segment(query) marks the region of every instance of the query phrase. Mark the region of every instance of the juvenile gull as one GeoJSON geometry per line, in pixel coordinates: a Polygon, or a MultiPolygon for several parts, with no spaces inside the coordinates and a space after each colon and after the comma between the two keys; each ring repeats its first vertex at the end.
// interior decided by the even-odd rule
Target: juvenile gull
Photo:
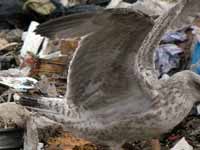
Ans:
{"type": "MultiPolygon", "coordinates": [[[[125,140],[130,141],[141,139],[157,139],[162,134],[167,132],[172,129],[186,117],[190,111],[193,105],[200,97],[200,77],[190,71],[183,71],[176,74],[166,80],[158,80],[158,76],[155,70],[154,57],[154,51],[164,33],[177,17],[181,16],[181,10],[185,11],[191,2],[190,0],[182,0],[174,7],[162,15],[154,22],[152,18],[142,13],[127,9],[114,9],[100,10],[95,13],[83,13],[59,18],[40,25],[36,31],[39,34],[52,38],[66,38],[86,35],[75,52],[70,64],[68,73],[67,94],[66,92],[65,104],[60,111],[62,117],[54,116],[54,119],[65,122],[66,129],[70,131],[77,136],[86,138],[99,143],[99,142],[108,144],[115,150],[120,149],[115,147],[125,140]]],[[[154,141],[153,149],[158,150],[159,146],[158,142],[154,141]]]]}

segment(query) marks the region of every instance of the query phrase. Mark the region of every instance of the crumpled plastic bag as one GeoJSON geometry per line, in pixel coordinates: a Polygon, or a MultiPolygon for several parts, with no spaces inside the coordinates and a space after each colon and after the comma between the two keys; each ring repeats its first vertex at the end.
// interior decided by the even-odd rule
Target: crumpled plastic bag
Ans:
{"type": "Polygon", "coordinates": [[[161,41],[168,43],[176,41],[181,41],[182,42],[186,40],[187,40],[187,35],[183,32],[170,32],[166,33],[162,38],[161,41]]]}
{"type": "Polygon", "coordinates": [[[183,50],[176,45],[174,44],[162,44],[164,45],[160,45],[156,50],[156,57],[155,64],[156,62],[156,67],[159,71],[161,76],[162,75],[164,74],[167,73],[174,68],[178,68],[179,67],[181,58],[180,58],[179,54],[184,52],[183,51],[183,50]]]}
{"type": "Polygon", "coordinates": [[[33,10],[39,14],[44,15],[48,15],[52,13],[56,8],[56,7],[53,3],[52,4],[50,0],[24,0],[24,3],[25,1],[23,8],[24,6],[24,10],[25,9],[29,8],[33,10]]]}

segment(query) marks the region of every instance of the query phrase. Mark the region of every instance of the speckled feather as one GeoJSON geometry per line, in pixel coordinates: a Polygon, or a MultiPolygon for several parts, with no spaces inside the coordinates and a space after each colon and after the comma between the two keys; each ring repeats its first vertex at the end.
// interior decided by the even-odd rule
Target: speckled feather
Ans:
{"type": "MultiPolygon", "coordinates": [[[[130,140],[157,137],[175,127],[190,111],[194,102],[200,98],[199,91],[200,78],[195,74],[189,71],[184,71],[174,75],[169,80],[158,80],[154,66],[154,56],[153,58],[154,49],[159,42],[162,35],[168,27],[180,13],[182,9],[190,1],[184,0],[168,12],[159,18],[154,24],[151,18],[146,15],[131,10],[123,9],[114,9],[97,12],[96,14],[88,14],[84,18],[84,14],[80,14],[80,22],[78,15],[75,15],[75,21],[73,21],[73,15],[48,22],[38,27],[37,33],[54,38],[65,38],[69,36],[82,36],[87,31],[88,35],[82,40],[74,55],[69,68],[66,101],[63,117],[67,129],[77,135],[94,141],[110,143],[116,143],[125,140],[130,140]]],[[[58,117],[53,116],[60,121],[58,117]]]]}

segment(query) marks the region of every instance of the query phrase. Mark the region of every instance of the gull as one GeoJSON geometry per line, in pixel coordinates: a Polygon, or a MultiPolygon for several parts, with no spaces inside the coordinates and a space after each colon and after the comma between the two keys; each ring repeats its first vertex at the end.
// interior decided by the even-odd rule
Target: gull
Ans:
{"type": "Polygon", "coordinates": [[[67,130],[77,136],[85,138],[97,143],[101,143],[109,145],[114,150],[120,150],[119,145],[124,141],[130,141],[147,139],[152,141],[152,150],[160,150],[159,140],[160,135],[168,132],[181,122],[189,113],[194,103],[198,101],[200,97],[200,77],[196,74],[188,70],[177,73],[165,80],[158,80],[158,74],[155,69],[154,56],[154,50],[158,45],[163,34],[170,28],[174,28],[179,26],[181,21],[192,15],[187,10],[194,10],[193,15],[197,12],[200,5],[200,0],[181,0],[173,7],[154,20],[148,15],[136,10],[123,8],[99,10],[94,13],[84,13],[67,16],[51,20],[38,26],[36,32],[41,35],[54,39],[62,39],[70,37],[84,36],[74,54],[69,66],[67,80],[67,87],[66,96],[63,103],[59,105],[54,102],[49,104],[49,108],[55,107],[59,115],[51,115],[51,117],[59,122],[63,122],[67,130]],[[188,16],[182,19],[183,14],[188,16]]]}

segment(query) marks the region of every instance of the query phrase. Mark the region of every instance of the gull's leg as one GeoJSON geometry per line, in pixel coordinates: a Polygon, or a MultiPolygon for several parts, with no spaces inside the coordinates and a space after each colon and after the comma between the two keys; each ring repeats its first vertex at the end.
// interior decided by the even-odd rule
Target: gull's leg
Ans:
{"type": "Polygon", "coordinates": [[[159,139],[152,139],[151,142],[152,150],[161,150],[161,148],[159,139]]]}

